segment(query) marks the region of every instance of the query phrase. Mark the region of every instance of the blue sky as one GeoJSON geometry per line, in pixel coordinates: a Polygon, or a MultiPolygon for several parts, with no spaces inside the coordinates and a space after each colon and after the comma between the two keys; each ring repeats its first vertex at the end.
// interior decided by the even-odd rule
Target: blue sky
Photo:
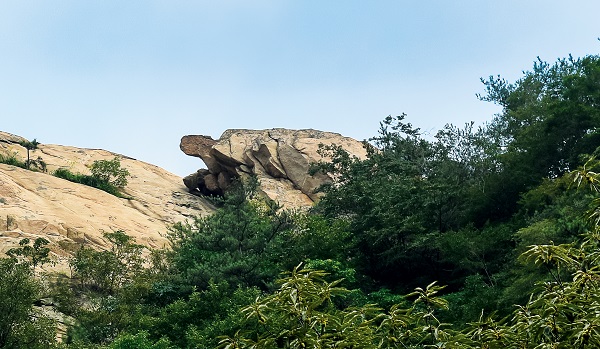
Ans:
{"type": "Polygon", "coordinates": [[[408,114],[408,121],[431,133],[449,123],[461,125],[472,120],[479,124],[491,119],[500,109],[474,97],[484,90],[479,78],[499,74],[510,80],[518,79],[538,56],[551,62],[559,57],[598,54],[600,47],[599,1],[511,0],[332,1],[240,0],[199,1],[167,0],[125,1],[9,0],[0,2],[0,129],[45,143],[107,149],[152,163],[184,177],[202,166],[201,160],[185,156],[179,149],[179,140],[185,134],[205,134],[217,139],[226,128],[311,128],[336,132],[362,140],[376,134],[379,121],[388,115],[408,114]]]}

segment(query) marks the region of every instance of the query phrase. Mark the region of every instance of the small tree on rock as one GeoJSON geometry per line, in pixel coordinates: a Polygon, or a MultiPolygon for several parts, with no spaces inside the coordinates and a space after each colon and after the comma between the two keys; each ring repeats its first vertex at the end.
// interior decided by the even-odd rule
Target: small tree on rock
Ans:
{"type": "Polygon", "coordinates": [[[127,184],[127,178],[130,174],[128,170],[121,167],[120,159],[116,156],[111,160],[98,160],[93,163],[90,168],[93,177],[110,184],[118,188],[124,188],[127,184]]]}
{"type": "Polygon", "coordinates": [[[27,152],[27,157],[26,168],[29,169],[30,165],[30,151],[34,151],[34,150],[38,149],[38,145],[41,144],[35,139],[32,141],[24,141],[20,142],[20,145],[26,148],[27,152]]]}

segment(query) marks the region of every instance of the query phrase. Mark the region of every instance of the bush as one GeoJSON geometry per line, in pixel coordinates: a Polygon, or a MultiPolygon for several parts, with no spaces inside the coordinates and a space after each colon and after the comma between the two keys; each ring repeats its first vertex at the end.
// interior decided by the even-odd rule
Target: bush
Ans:
{"type": "Polygon", "coordinates": [[[128,170],[121,167],[120,161],[118,157],[115,157],[111,160],[98,160],[94,162],[90,168],[93,177],[99,180],[110,184],[115,187],[120,189],[124,188],[127,184],[127,177],[130,175],[128,170]]]}
{"type": "Polygon", "coordinates": [[[123,335],[119,337],[111,344],[110,348],[113,349],[167,349],[174,348],[170,343],[168,339],[164,338],[157,341],[156,342],[148,338],[149,336],[148,332],[143,331],[134,335],[128,334],[123,335]]]}
{"type": "MultiPolygon", "coordinates": [[[[59,168],[52,174],[55,176],[72,182],[81,184],[96,188],[104,191],[115,196],[123,198],[124,197],[121,193],[118,187],[111,183],[99,177],[80,174],[74,174],[69,170],[65,168],[59,168]]],[[[126,178],[125,181],[126,184],[126,178]]]]}
{"type": "Polygon", "coordinates": [[[1,163],[22,168],[26,168],[26,163],[19,160],[17,158],[15,154],[0,154],[0,163],[1,163]]]}

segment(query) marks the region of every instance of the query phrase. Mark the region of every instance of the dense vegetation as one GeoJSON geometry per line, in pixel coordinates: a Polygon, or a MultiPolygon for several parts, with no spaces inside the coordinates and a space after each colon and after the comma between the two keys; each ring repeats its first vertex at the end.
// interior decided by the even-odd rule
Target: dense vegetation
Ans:
{"type": "Polygon", "coordinates": [[[72,276],[38,282],[33,277],[34,265],[45,263],[43,242],[28,248],[28,241],[0,264],[7,277],[0,279],[0,298],[17,282],[19,295],[13,311],[0,308],[0,348],[48,348],[56,345],[47,339],[52,320],[39,314],[32,303],[44,294],[54,299],[57,308],[74,319],[65,342],[56,346],[67,348],[428,348],[600,348],[600,257],[600,164],[596,159],[600,143],[600,56],[576,59],[570,57],[551,64],[539,61],[514,84],[495,76],[483,81],[487,91],[480,99],[499,104],[504,110],[483,127],[446,125],[434,138],[426,138],[402,116],[384,118],[378,135],[367,141],[368,159],[358,160],[336,146],[320,149],[334,161],[315,164],[314,170],[331,174],[336,182],[322,188],[325,197],[309,212],[288,212],[257,195],[256,181],[238,182],[222,199],[215,199],[216,213],[172,228],[169,234],[172,249],[147,252],[122,231],[105,234],[113,248],[101,252],[83,246],[75,250],[71,262],[72,276]]]}

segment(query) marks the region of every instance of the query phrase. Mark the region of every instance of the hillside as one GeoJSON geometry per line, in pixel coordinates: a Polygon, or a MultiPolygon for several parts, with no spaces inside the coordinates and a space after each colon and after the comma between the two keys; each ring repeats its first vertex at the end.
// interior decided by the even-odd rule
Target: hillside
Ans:
{"type": "MultiPolygon", "coordinates": [[[[222,195],[233,178],[253,175],[259,178],[261,195],[276,201],[286,208],[295,209],[311,206],[320,196],[313,191],[332,179],[323,174],[308,176],[309,164],[322,159],[317,152],[319,144],[331,145],[338,144],[360,159],[367,156],[361,142],[334,133],[311,130],[270,129],[266,130],[226,130],[218,141],[206,136],[183,136],[180,148],[186,154],[201,158],[208,168],[186,177],[182,178],[154,165],[105,150],[80,148],[61,145],[41,144],[30,155],[32,160],[41,158],[47,166],[46,171],[32,171],[0,163],[0,254],[17,245],[21,239],[43,237],[49,240],[53,255],[59,270],[66,270],[71,252],[85,244],[103,250],[108,244],[102,233],[120,230],[134,237],[137,243],[153,248],[162,248],[167,242],[165,234],[173,224],[212,213],[214,209],[203,195],[222,195]],[[116,156],[120,158],[121,166],[129,171],[130,175],[123,195],[129,198],[119,198],[98,189],[68,181],[51,175],[57,168],[65,168],[74,173],[89,174],[92,163],[97,160],[110,160],[116,156]]],[[[14,157],[23,162],[27,157],[27,150],[20,143],[27,140],[19,136],[0,131],[0,154],[14,157]]]]}
{"type": "MultiPolygon", "coordinates": [[[[38,149],[32,152],[31,158],[41,157],[47,164],[47,173],[30,171],[13,166],[0,164],[0,252],[4,252],[24,238],[44,237],[51,241],[51,247],[60,267],[65,267],[66,250],[74,249],[81,244],[88,244],[100,248],[105,247],[104,232],[122,230],[135,238],[138,243],[151,247],[162,247],[167,242],[163,235],[173,223],[184,221],[198,215],[205,215],[212,211],[211,205],[203,198],[190,194],[182,182],[182,178],[156,166],[104,150],[79,148],[59,145],[40,144],[38,149]],[[118,198],[100,190],[71,182],[52,176],[52,172],[60,167],[68,168],[71,172],[89,174],[88,166],[96,160],[109,160],[116,156],[121,156],[121,165],[131,173],[124,193],[132,199],[118,198]]],[[[1,132],[0,137],[0,154],[14,154],[18,159],[26,159],[26,149],[18,144],[24,138],[1,132]]]]}

